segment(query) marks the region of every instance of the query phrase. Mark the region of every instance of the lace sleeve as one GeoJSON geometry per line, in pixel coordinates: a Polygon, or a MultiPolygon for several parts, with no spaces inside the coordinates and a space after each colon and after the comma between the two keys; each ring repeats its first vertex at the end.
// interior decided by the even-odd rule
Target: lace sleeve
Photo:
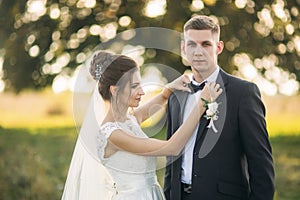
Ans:
{"type": "Polygon", "coordinates": [[[119,125],[117,123],[109,122],[107,123],[106,123],[102,126],[100,128],[99,134],[97,136],[97,149],[98,155],[101,161],[105,160],[104,156],[105,152],[105,148],[107,144],[107,139],[109,138],[113,131],[118,130],[116,129],[121,129],[119,125]]]}

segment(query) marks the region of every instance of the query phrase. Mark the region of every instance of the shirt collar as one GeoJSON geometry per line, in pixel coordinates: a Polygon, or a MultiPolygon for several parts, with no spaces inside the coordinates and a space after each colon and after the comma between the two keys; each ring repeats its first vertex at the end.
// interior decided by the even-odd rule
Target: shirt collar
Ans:
{"type": "Polygon", "coordinates": [[[193,84],[198,85],[199,85],[206,81],[209,82],[216,82],[220,69],[219,66],[218,66],[213,73],[200,83],[199,83],[193,79],[195,78],[193,76],[192,80],[193,84]]]}

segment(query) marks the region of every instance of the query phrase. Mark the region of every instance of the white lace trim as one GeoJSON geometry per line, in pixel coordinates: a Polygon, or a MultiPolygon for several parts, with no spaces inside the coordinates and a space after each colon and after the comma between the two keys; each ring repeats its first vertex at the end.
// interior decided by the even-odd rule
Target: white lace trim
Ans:
{"type": "Polygon", "coordinates": [[[107,145],[107,139],[109,138],[113,131],[118,130],[116,129],[121,129],[125,131],[129,134],[134,136],[143,138],[147,138],[147,136],[140,128],[140,126],[137,121],[136,117],[132,115],[127,115],[128,119],[126,121],[122,122],[114,121],[116,122],[108,122],[102,125],[97,136],[97,152],[99,157],[101,161],[105,161],[109,158],[104,158],[105,153],[105,149],[107,145]]]}
{"type": "Polygon", "coordinates": [[[117,130],[122,128],[115,122],[108,122],[101,126],[98,136],[97,134],[97,150],[99,158],[103,161],[104,160],[105,160],[104,156],[105,152],[105,148],[107,144],[107,139],[109,138],[113,131],[117,130]]]}

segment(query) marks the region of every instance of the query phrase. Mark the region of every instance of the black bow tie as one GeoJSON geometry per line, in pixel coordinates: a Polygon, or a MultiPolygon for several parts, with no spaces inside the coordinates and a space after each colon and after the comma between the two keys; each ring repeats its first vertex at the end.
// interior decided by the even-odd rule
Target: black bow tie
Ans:
{"type": "Polygon", "coordinates": [[[192,93],[195,93],[203,89],[206,83],[206,81],[205,81],[199,85],[195,85],[192,81],[189,85],[190,90],[191,88],[192,93]]]}

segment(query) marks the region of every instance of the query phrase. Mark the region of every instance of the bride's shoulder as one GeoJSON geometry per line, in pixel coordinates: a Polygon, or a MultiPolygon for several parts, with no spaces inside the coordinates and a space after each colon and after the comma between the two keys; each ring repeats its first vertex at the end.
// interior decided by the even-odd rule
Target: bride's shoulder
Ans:
{"type": "Polygon", "coordinates": [[[133,124],[139,125],[137,118],[132,114],[128,114],[127,117],[128,118],[124,121],[114,121],[106,120],[108,121],[103,121],[101,126],[100,127],[100,132],[106,134],[108,133],[110,136],[111,132],[112,132],[117,129],[121,129],[125,127],[130,126],[133,124]]]}
{"type": "Polygon", "coordinates": [[[102,125],[100,127],[100,134],[106,135],[106,138],[109,137],[110,134],[114,131],[118,129],[122,129],[121,128],[117,122],[113,121],[109,121],[102,123],[102,125]]]}
{"type": "Polygon", "coordinates": [[[110,121],[106,122],[103,122],[101,126],[100,125],[100,129],[104,129],[108,127],[115,126],[119,125],[118,124],[118,123],[110,121]]]}

